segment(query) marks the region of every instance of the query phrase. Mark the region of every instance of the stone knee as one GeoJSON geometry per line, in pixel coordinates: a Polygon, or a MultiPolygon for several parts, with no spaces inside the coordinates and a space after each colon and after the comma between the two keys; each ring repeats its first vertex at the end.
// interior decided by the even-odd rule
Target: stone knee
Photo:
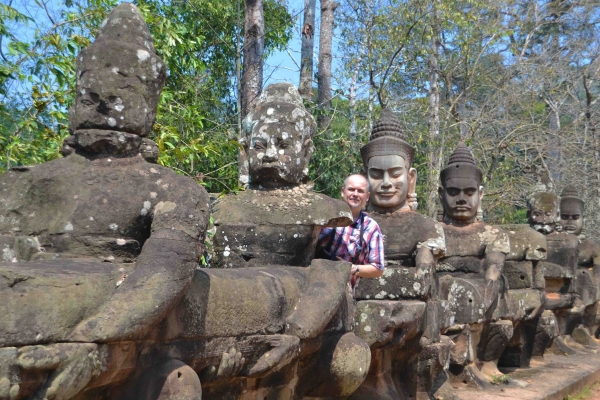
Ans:
{"type": "Polygon", "coordinates": [[[315,376],[319,381],[319,384],[309,391],[308,395],[312,397],[337,397],[348,396],[354,392],[362,383],[365,379],[367,375],[371,361],[371,352],[369,347],[366,342],[356,336],[352,333],[347,333],[342,336],[326,343],[321,352],[315,376]]]}

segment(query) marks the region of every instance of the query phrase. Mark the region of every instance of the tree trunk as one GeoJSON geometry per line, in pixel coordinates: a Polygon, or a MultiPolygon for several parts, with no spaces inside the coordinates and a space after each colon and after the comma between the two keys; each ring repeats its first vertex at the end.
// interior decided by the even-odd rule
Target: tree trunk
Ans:
{"type": "Polygon", "coordinates": [[[313,77],[313,64],[314,42],[315,12],[316,4],[316,0],[305,0],[304,21],[302,32],[301,61],[300,81],[299,92],[303,99],[310,100],[312,99],[313,77]]]}
{"type": "Polygon", "coordinates": [[[349,135],[352,145],[355,146],[358,144],[357,139],[357,132],[356,109],[356,88],[361,65],[362,65],[362,56],[356,62],[353,71],[350,88],[349,97],[350,124],[349,135]]]}
{"type": "Polygon", "coordinates": [[[250,112],[257,102],[262,89],[263,73],[264,39],[264,23],[263,0],[246,0],[245,5],[245,30],[243,56],[243,73],[241,82],[241,110],[243,119],[250,112]]]}
{"type": "Polygon", "coordinates": [[[317,122],[319,129],[328,131],[331,119],[331,75],[332,53],[332,39],[334,19],[334,13],[338,5],[334,0],[321,0],[321,19],[320,30],[319,53],[318,78],[318,102],[319,112],[317,122]]]}
{"type": "Polygon", "coordinates": [[[435,147],[435,143],[438,139],[440,122],[439,113],[440,100],[438,64],[439,54],[440,25],[437,16],[435,0],[433,3],[432,35],[429,62],[430,66],[429,99],[429,130],[428,173],[428,185],[427,214],[432,217],[435,217],[438,208],[437,193],[437,185],[439,173],[439,167],[435,147]]]}

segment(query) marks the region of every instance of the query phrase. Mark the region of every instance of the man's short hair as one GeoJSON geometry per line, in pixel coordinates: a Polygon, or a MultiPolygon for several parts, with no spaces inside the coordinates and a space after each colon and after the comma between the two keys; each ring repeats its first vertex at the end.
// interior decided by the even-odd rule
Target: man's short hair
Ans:
{"type": "Polygon", "coordinates": [[[342,188],[343,189],[345,189],[346,188],[348,179],[349,179],[356,176],[363,178],[365,180],[367,187],[367,192],[370,192],[371,188],[367,178],[364,175],[360,174],[351,174],[345,178],[342,188]]]}

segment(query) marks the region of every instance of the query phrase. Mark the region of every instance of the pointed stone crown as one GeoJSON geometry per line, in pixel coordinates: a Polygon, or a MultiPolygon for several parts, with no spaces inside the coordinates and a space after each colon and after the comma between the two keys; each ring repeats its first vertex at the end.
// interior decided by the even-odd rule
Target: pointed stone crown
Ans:
{"type": "Polygon", "coordinates": [[[578,192],[575,186],[569,183],[563,190],[561,194],[560,202],[560,206],[561,210],[566,208],[572,206],[579,208],[583,211],[584,205],[585,204],[582,198],[578,194],[578,192]]]}
{"type": "Polygon", "coordinates": [[[371,134],[369,143],[361,148],[361,154],[365,169],[368,169],[368,163],[371,157],[377,156],[398,155],[404,158],[408,167],[412,166],[415,150],[406,140],[405,136],[402,130],[397,117],[391,109],[383,108],[379,119],[373,127],[371,134]]]}
{"type": "Polygon", "coordinates": [[[449,158],[449,161],[446,168],[441,171],[440,178],[443,184],[447,179],[454,178],[469,178],[476,179],[481,185],[482,179],[482,172],[476,165],[475,159],[471,150],[464,142],[459,142],[454,151],[449,158]]]}

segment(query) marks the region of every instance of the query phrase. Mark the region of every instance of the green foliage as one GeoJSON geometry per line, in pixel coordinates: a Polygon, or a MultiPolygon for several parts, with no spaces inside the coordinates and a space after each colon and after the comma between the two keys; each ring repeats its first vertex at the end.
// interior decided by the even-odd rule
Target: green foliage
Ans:
{"type": "Polygon", "coordinates": [[[591,397],[593,393],[598,388],[599,384],[595,384],[591,386],[585,386],[581,391],[564,397],[564,400],[585,400],[591,397]]]}
{"type": "Polygon", "coordinates": [[[510,377],[507,375],[492,375],[490,382],[491,384],[496,385],[504,384],[508,384],[510,380],[510,377]]]}
{"type": "MultiPolygon", "coordinates": [[[[349,102],[335,97],[332,101],[332,119],[329,132],[318,131],[313,138],[315,149],[309,168],[311,180],[315,182],[315,190],[335,198],[339,198],[344,178],[353,173],[362,173],[362,161],[360,155],[360,147],[368,142],[368,120],[357,119],[358,126],[356,138],[351,138],[348,133],[348,128],[350,124],[349,102]]],[[[366,113],[368,105],[363,101],[357,105],[357,116],[366,113]]]]}

